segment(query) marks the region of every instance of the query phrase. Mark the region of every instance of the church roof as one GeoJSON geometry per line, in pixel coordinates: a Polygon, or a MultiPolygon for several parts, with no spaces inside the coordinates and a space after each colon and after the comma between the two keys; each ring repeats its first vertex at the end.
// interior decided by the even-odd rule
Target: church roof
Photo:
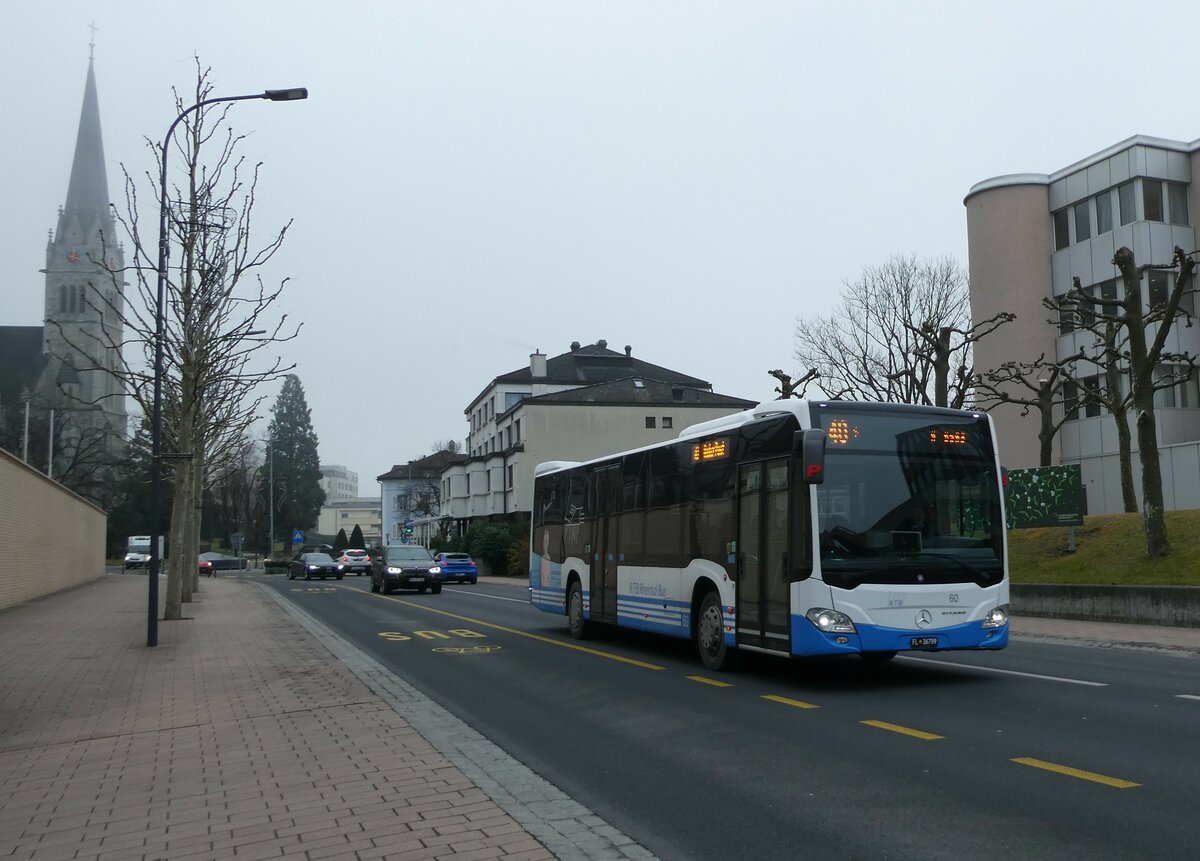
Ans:
{"type": "Polygon", "coordinates": [[[42,349],[43,326],[0,326],[0,407],[6,407],[19,401],[22,389],[26,387],[33,389],[44,365],[42,349]]]}

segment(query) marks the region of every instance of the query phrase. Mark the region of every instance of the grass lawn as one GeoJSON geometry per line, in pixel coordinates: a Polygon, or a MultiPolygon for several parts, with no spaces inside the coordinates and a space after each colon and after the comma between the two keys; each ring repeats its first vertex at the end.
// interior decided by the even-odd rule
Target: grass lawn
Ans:
{"type": "Polygon", "coordinates": [[[1135,585],[1177,585],[1200,586],[1200,510],[1166,512],[1167,528],[1172,550],[1166,558],[1146,559],[1141,513],[1087,516],[1083,526],[1075,527],[1076,553],[1067,553],[1067,527],[1013,530],[1008,533],[1012,583],[1135,585]]]}

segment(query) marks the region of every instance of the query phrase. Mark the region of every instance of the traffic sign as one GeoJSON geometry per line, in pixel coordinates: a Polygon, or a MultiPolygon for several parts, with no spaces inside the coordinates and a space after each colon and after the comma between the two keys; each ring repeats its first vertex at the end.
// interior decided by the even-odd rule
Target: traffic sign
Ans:
{"type": "Polygon", "coordinates": [[[303,544],[304,540],[304,532],[298,529],[293,531],[292,542],[294,544],[303,544]]]}

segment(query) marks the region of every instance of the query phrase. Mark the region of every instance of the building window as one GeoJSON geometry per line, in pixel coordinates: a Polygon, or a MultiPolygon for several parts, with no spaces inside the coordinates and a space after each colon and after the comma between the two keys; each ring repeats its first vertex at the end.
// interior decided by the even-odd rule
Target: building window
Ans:
{"type": "Polygon", "coordinates": [[[509,464],[507,468],[507,489],[512,489],[514,485],[514,465],[509,464]]]}
{"type": "Polygon", "coordinates": [[[342,511],[344,512],[340,512],[340,518],[343,519],[348,519],[349,514],[350,513],[342,511]]]}
{"type": "Polygon", "coordinates": [[[1060,250],[1066,248],[1070,243],[1069,237],[1068,218],[1067,210],[1063,209],[1058,211],[1053,214],[1055,239],[1055,249],[1060,250]]]}
{"type": "Polygon", "coordinates": [[[1120,221],[1121,226],[1126,225],[1135,221],[1137,217],[1136,213],[1135,190],[1133,180],[1118,186],[1118,198],[1120,221]]]}
{"type": "MultiPolygon", "coordinates": [[[[1103,282],[1099,286],[1100,298],[1106,302],[1114,303],[1117,299],[1117,282],[1114,278],[1103,282]]],[[[1115,313],[1119,310],[1113,305],[1107,305],[1101,309],[1103,313],[1115,313]]]]}
{"type": "Polygon", "coordinates": [[[1144,220],[1149,221],[1160,222],[1164,221],[1162,193],[1162,183],[1157,180],[1142,179],[1144,220]]]}
{"type": "Polygon", "coordinates": [[[1148,274],[1149,291],[1149,309],[1166,305],[1170,294],[1168,272],[1151,270],[1148,274]]]}
{"type": "Polygon", "coordinates": [[[1110,191],[1106,191],[1099,194],[1095,197],[1096,211],[1096,234],[1100,235],[1112,230],[1113,226],[1112,209],[1112,195],[1110,191]]]}
{"type": "Polygon", "coordinates": [[[1073,207],[1074,211],[1076,242],[1081,242],[1089,239],[1091,235],[1090,227],[1089,208],[1089,204],[1087,199],[1078,203],[1073,207]]]}
{"type": "Polygon", "coordinates": [[[1075,330],[1076,314],[1074,309],[1068,306],[1059,307],[1059,334],[1067,334],[1075,330]]]}
{"type": "Polygon", "coordinates": [[[648,429],[652,429],[656,427],[656,421],[655,417],[651,416],[647,416],[645,419],[645,427],[648,429]]]}
{"type": "Polygon", "coordinates": [[[1187,186],[1176,183],[1167,183],[1169,218],[1171,224],[1187,226],[1189,222],[1187,198],[1187,186]]]}
{"type": "Polygon", "coordinates": [[[515,441],[519,443],[521,440],[521,422],[518,418],[514,423],[515,432],[514,430],[515,441]]]}
{"type": "Polygon", "coordinates": [[[673,417],[667,416],[662,417],[661,424],[662,429],[673,429],[673,417]]]}
{"type": "Polygon", "coordinates": [[[1097,375],[1081,380],[1084,391],[1084,411],[1086,417],[1096,417],[1101,415],[1103,406],[1101,400],[1101,377],[1097,375]]]}
{"type": "Polygon", "coordinates": [[[1066,420],[1078,420],[1078,390],[1075,383],[1069,380],[1063,382],[1062,392],[1063,400],[1064,416],[1066,420]]]}
{"type": "Polygon", "coordinates": [[[402,495],[395,495],[393,498],[393,511],[402,511],[402,495]]]}

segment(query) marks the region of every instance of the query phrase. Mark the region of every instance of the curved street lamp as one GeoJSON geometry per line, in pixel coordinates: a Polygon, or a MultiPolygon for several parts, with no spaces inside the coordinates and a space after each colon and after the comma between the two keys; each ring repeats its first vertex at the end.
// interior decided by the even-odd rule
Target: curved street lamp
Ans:
{"type": "Polygon", "coordinates": [[[161,563],[161,511],[162,507],[161,468],[163,346],[165,325],[165,288],[167,277],[168,245],[167,157],[170,141],[176,127],[188,114],[204,106],[216,103],[258,99],[277,101],[305,100],[308,96],[307,88],[295,88],[269,90],[255,94],[205,99],[183,110],[171,124],[164,139],[161,152],[160,179],[160,209],[155,328],[155,348],[151,434],[152,453],[150,546],[147,645],[152,647],[157,645],[158,580],[161,563]]]}

